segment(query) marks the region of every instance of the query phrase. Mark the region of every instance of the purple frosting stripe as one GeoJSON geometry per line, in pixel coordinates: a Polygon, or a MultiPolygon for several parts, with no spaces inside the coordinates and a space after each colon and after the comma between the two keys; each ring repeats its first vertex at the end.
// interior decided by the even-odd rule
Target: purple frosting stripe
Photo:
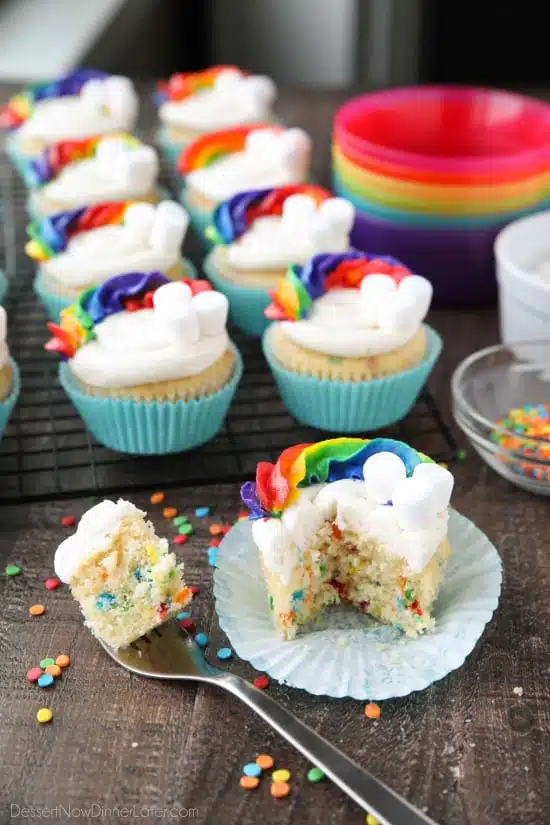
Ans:
{"type": "Polygon", "coordinates": [[[94,291],[84,309],[95,324],[99,323],[109,316],[124,310],[124,300],[143,294],[149,290],[153,290],[170,281],[161,272],[143,273],[136,272],[125,274],[111,278],[94,291]]]}

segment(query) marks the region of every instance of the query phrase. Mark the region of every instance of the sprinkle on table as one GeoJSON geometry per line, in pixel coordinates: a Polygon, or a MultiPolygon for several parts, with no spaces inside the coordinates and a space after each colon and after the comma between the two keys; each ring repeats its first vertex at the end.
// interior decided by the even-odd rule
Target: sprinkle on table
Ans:
{"type": "Polygon", "coordinates": [[[61,586],[61,581],[56,577],[50,577],[45,582],[45,588],[50,591],[55,590],[61,586]]]}
{"type": "Polygon", "coordinates": [[[188,517],[184,515],[177,515],[172,519],[172,523],[173,523],[175,527],[179,527],[183,525],[188,523],[189,521],[188,517]]]}
{"type": "Polygon", "coordinates": [[[221,531],[223,535],[227,535],[231,530],[232,529],[232,525],[224,525],[223,527],[222,525],[221,531]]]}
{"type": "Polygon", "coordinates": [[[208,636],[206,633],[201,632],[201,633],[196,634],[195,639],[194,639],[196,643],[199,647],[203,648],[207,646],[209,641],[208,636]]]}
{"type": "Polygon", "coordinates": [[[309,782],[316,783],[322,780],[325,776],[324,772],[320,768],[316,767],[312,767],[307,774],[307,778],[309,782]]]}
{"type": "Polygon", "coordinates": [[[266,689],[270,683],[269,677],[265,675],[261,675],[254,679],[253,684],[258,688],[262,690],[266,689]]]}
{"type": "Polygon", "coordinates": [[[162,513],[164,518],[168,519],[172,519],[177,516],[177,508],[173,507],[165,507],[162,513]]]}
{"type": "Polygon", "coordinates": [[[285,783],[289,781],[291,777],[291,772],[287,769],[277,769],[272,774],[272,780],[275,782],[281,782],[285,783]]]}
{"type": "Polygon", "coordinates": [[[217,536],[221,534],[223,529],[221,525],[216,523],[213,524],[209,526],[209,533],[214,536],[217,536]]]}
{"type": "Polygon", "coordinates": [[[380,718],[381,714],[381,709],[379,705],[375,703],[368,703],[365,707],[364,712],[365,716],[371,719],[376,719],[380,718]]]}
{"type": "Polygon", "coordinates": [[[179,621],[190,618],[191,616],[191,612],[189,611],[180,611],[176,616],[176,620],[179,621]]]}
{"type": "Polygon", "coordinates": [[[191,586],[190,589],[191,591],[193,596],[197,595],[200,591],[200,588],[197,586],[191,586]]]}
{"type": "Polygon", "coordinates": [[[274,766],[274,760],[272,756],[268,754],[261,754],[255,759],[256,763],[263,771],[268,770],[274,766]]]}
{"type": "Polygon", "coordinates": [[[216,547],[220,546],[221,542],[221,539],[219,538],[214,537],[210,539],[210,546],[212,547],[216,547]]]}
{"type": "Polygon", "coordinates": [[[188,540],[189,536],[181,534],[179,534],[175,536],[173,540],[175,545],[181,545],[185,544],[188,540]]]}
{"type": "Polygon", "coordinates": [[[218,659],[223,660],[227,660],[233,657],[233,653],[230,647],[223,647],[219,649],[218,648],[217,655],[218,659]]]}
{"type": "Polygon", "coordinates": [[[287,796],[290,792],[290,785],[286,782],[278,781],[280,782],[273,782],[270,789],[271,795],[275,798],[283,798],[287,796]]]}
{"type": "Polygon", "coordinates": [[[18,575],[22,572],[20,567],[18,565],[14,564],[8,564],[5,569],[5,574],[9,577],[13,577],[18,575]]]}
{"type": "Polygon", "coordinates": [[[244,765],[243,770],[243,774],[247,776],[254,777],[258,777],[261,775],[262,771],[261,767],[255,762],[251,762],[244,765]]]}
{"type": "Polygon", "coordinates": [[[209,547],[207,550],[208,558],[208,562],[209,566],[213,567],[216,564],[218,548],[216,547],[209,547]]]}
{"type": "Polygon", "coordinates": [[[26,676],[27,680],[32,683],[37,682],[39,678],[42,674],[42,668],[38,667],[33,667],[28,670],[26,676]]]}
{"type": "Polygon", "coordinates": [[[44,688],[50,687],[54,682],[54,677],[50,674],[44,673],[38,678],[37,683],[39,687],[44,688]]]}
{"type": "Polygon", "coordinates": [[[54,677],[54,678],[58,678],[61,675],[62,671],[60,666],[56,664],[55,664],[48,666],[45,671],[45,673],[54,677]]]}
{"type": "Polygon", "coordinates": [[[179,622],[180,627],[184,630],[188,631],[189,632],[194,632],[195,627],[194,620],[191,618],[185,618],[179,622]]]}
{"type": "Polygon", "coordinates": [[[45,670],[49,665],[55,664],[55,659],[51,658],[52,657],[48,657],[43,659],[40,663],[40,667],[45,670]]]}
{"type": "Polygon", "coordinates": [[[245,776],[240,777],[240,787],[246,790],[252,790],[257,789],[259,785],[259,781],[258,777],[252,776],[245,776]]]}
{"type": "Polygon", "coordinates": [[[45,612],[45,606],[42,604],[33,604],[29,609],[30,616],[37,617],[43,615],[45,612]]]}
{"type": "Polygon", "coordinates": [[[249,512],[247,511],[240,511],[238,514],[238,520],[244,520],[248,518],[249,514],[249,512]]]}
{"type": "Polygon", "coordinates": [[[37,721],[41,724],[49,723],[53,717],[53,713],[52,713],[51,709],[43,707],[39,709],[36,716],[37,721]]]}
{"type": "Polygon", "coordinates": [[[163,502],[165,497],[165,493],[161,491],[153,493],[150,497],[150,503],[155,504],[159,504],[163,502]]]}
{"type": "Polygon", "coordinates": [[[210,513],[210,507],[204,506],[195,509],[195,516],[198,518],[203,518],[207,517],[210,513]]]}
{"type": "Polygon", "coordinates": [[[366,825],[380,825],[380,823],[378,819],[373,815],[369,813],[369,814],[366,815],[366,825]]]}
{"type": "Polygon", "coordinates": [[[77,520],[75,515],[66,515],[61,518],[61,525],[65,527],[71,527],[75,525],[77,520]]]}
{"type": "Polygon", "coordinates": [[[60,654],[60,655],[56,657],[55,664],[58,665],[61,669],[68,667],[70,664],[70,659],[68,655],[66,654],[60,654]]]}
{"type": "Polygon", "coordinates": [[[193,533],[193,528],[191,524],[189,523],[182,523],[178,528],[178,530],[179,534],[187,536],[191,536],[193,533]]]}

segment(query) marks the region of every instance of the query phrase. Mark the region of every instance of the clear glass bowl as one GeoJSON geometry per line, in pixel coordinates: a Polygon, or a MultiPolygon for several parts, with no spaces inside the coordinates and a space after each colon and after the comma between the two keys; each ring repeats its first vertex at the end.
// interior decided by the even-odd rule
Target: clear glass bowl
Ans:
{"type": "Polygon", "coordinates": [[[550,495],[550,418],[548,422],[548,434],[546,438],[540,434],[527,436],[505,426],[498,425],[497,421],[506,418],[511,410],[546,405],[550,417],[550,340],[493,346],[479,351],[466,358],[455,370],[451,383],[454,418],[480,456],[498,473],[521,488],[543,495],[550,495]]]}

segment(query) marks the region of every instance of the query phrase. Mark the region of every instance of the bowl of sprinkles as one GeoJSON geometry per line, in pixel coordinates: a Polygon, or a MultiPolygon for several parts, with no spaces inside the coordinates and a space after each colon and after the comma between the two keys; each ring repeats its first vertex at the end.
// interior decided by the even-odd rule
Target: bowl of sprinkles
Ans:
{"type": "Polygon", "coordinates": [[[452,381],[453,412],[456,421],[480,456],[498,473],[516,485],[528,491],[550,496],[550,340],[492,346],[479,351],[466,358],[455,370],[452,381]]]}

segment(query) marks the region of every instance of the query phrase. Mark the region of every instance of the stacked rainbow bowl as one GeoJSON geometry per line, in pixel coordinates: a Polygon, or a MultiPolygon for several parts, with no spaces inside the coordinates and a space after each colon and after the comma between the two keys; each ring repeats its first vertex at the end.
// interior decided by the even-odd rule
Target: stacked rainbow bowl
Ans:
{"type": "Polygon", "coordinates": [[[334,189],[355,204],[358,214],[352,242],[360,249],[372,253],[393,255],[432,281],[438,302],[460,303],[492,300],[496,294],[493,251],[493,241],[502,227],[518,217],[550,207],[550,105],[512,93],[486,89],[455,86],[422,86],[374,92],[348,101],[337,112],[334,124],[332,152],[334,189]]]}

